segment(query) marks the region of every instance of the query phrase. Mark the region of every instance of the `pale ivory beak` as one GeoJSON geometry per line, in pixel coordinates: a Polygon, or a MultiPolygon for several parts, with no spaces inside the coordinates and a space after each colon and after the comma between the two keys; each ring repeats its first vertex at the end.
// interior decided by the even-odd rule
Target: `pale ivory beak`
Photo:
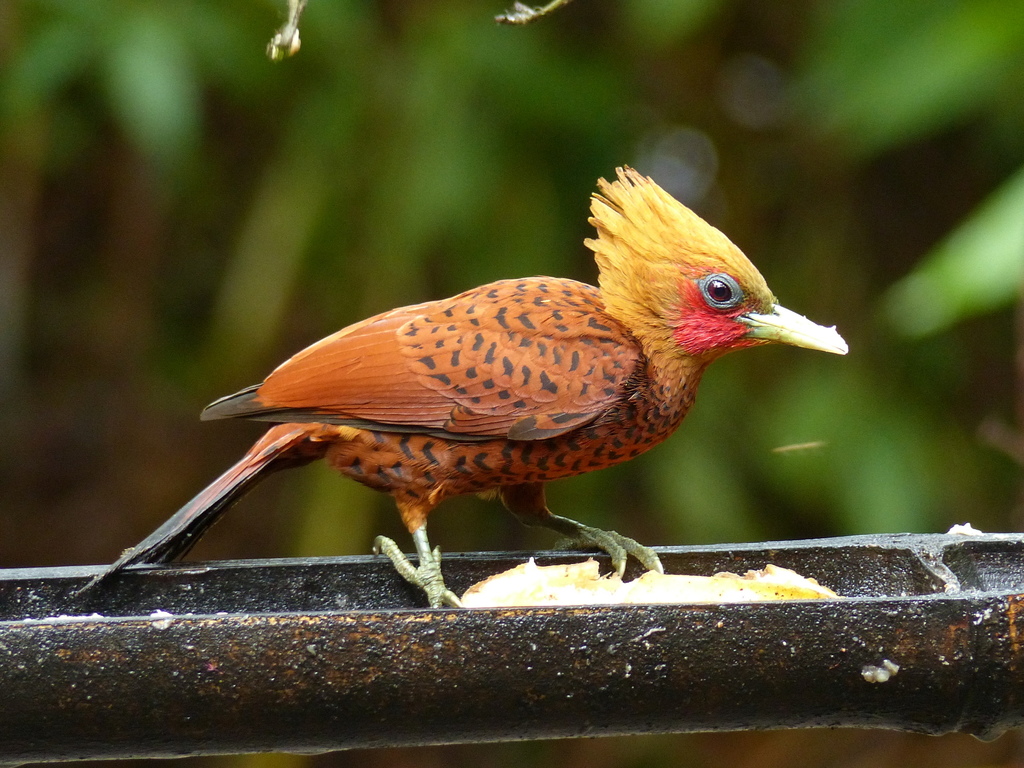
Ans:
{"type": "Polygon", "coordinates": [[[848,345],[833,327],[827,327],[816,324],[806,318],[779,305],[774,305],[771,314],[748,313],[735,318],[751,328],[744,337],[786,344],[815,350],[844,355],[848,353],[848,345]]]}

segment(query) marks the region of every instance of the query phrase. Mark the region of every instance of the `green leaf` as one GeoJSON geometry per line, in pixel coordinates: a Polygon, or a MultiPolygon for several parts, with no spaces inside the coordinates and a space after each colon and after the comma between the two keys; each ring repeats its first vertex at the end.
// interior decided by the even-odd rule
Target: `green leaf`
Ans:
{"type": "Polygon", "coordinates": [[[818,28],[798,91],[803,98],[806,116],[825,131],[840,134],[856,154],[872,155],[940,128],[1001,97],[1003,80],[1024,62],[1024,17],[1018,0],[981,0],[963,3],[908,2],[894,3],[875,0],[841,4],[818,28]]]}
{"type": "Polygon", "coordinates": [[[39,30],[25,41],[23,50],[15,57],[0,81],[0,102],[10,119],[41,108],[56,98],[57,94],[85,69],[96,46],[88,30],[61,18],[43,24],[39,30]]]}
{"type": "Polygon", "coordinates": [[[114,109],[126,133],[146,152],[166,163],[174,162],[198,133],[199,115],[199,89],[189,53],[172,20],[144,10],[127,17],[109,30],[110,40],[105,63],[106,85],[114,109]]]}
{"type": "Polygon", "coordinates": [[[892,324],[906,336],[919,337],[942,330],[967,317],[1000,309],[1013,303],[1018,297],[1024,277],[1024,167],[984,202],[950,236],[928,255],[911,273],[891,287],[885,299],[885,309],[892,324]]]}

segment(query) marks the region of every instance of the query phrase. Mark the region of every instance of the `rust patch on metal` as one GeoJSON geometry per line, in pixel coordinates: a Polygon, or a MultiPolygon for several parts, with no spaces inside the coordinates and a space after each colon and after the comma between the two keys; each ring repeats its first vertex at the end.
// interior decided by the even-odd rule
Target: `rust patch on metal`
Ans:
{"type": "Polygon", "coordinates": [[[1024,600],[1024,594],[1014,594],[1007,597],[1007,606],[1006,610],[1008,639],[1013,659],[1015,662],[1020,653],[1020,647],[1017,623],[1021,604],[1024,600]]]}

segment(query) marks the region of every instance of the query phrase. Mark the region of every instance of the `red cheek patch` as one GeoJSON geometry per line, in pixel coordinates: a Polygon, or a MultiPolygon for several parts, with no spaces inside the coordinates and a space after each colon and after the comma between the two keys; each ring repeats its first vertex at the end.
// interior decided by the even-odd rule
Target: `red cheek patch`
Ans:
{"type": "Polygon", "coordinates": [[[715,350],[727,351],[756,344],[754,340],[742,338],[750,328],[734,319],[745,310],[741,307],[726,314],[713,310],[705,304],[697,287],[688,280],[681,285],[681,294],[680,317],[673,330],[673,337],[676,342],[687,354],[701,356],[715,350]]]}

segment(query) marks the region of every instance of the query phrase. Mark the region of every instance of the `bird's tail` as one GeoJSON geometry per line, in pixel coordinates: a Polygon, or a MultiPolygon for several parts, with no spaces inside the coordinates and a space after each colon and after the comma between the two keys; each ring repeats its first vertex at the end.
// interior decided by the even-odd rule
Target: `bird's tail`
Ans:
{"type": "Polygon", "coordinates": [[[188,552],[205,532],[214,524],[229,507],[256,484],[274,471],[307,463],[323,456],[327,444],[314,438],[323,427],[315,424],[281,424],[272,428],[233,466],[187,503],[170,518],[139,544],[127,550],[110,566],[91,580],[80,592],[88,591],[112,578],[129,566],[142,563],[151,564],[168,562],[188,552]]]}

